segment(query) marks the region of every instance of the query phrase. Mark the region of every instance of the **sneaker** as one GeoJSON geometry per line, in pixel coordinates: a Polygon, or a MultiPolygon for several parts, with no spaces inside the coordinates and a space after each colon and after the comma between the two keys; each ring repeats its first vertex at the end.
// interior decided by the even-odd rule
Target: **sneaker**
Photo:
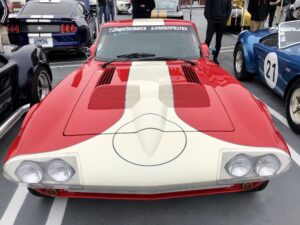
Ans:
{"type": "Polygon", "coordinates": [[[219,65],[219,62],[216,57],[215,59],[214,57],[213,62],[218,65],[219,65]]]}

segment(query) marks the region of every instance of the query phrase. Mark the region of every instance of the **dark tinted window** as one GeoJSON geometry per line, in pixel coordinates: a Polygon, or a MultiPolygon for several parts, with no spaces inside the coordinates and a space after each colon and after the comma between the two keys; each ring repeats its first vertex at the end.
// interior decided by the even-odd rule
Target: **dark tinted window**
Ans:
{"type": "Polygon", "coordinates": [[[158,57],[174,57],[190,59],[200,58],[199,40],[194,29],[188,26],[136,26],[134,27],[118,27],[104,28],[101,34],[101,38],[97,50],[96,59],[101,60],[108,60],[116,58],[118,55],[134,53],[147,53],[154,54],[158,57]]]}
{"type": "Polygon", "coordinates": [[[28,16],[37,15],[69,15],[72,10],[74,6],[75,5],[71,2],[67,1],[63,1],[59,2],[52,3],[46,2],[32,2],[28,4],[26,4],[21,14],[24,15],[28,16]]]}

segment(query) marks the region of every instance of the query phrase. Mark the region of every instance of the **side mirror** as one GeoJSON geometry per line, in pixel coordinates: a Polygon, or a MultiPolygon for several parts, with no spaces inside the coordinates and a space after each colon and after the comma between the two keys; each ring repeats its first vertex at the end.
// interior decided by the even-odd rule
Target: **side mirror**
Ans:
{"type": "Polygon", "coordinates": [[[200,45],[201,53],[202,51],[202,56],[205,58],[209,58],[209,49],[207,45],[208,44],[203,43],[200,45]]]}
{"type": "Polygon", "coordinates": [[[84,47],[84,49],[83,47],[81,51],[85,54],[85,55],[87,59],[90,58],[91,54],[91,52],[90,48],[86,47],[84,47]]]}

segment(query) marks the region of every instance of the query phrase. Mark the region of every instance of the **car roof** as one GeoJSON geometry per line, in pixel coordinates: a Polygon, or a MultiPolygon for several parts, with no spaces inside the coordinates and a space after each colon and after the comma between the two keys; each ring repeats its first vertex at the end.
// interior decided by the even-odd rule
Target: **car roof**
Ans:
{"type": "Polygon", "coordinates": [[[122,20],[114,21],[106,23],[102,26],[102,28],[106,27],[127,26],[160,26],[158,25],[165,26],[193,26],[195,29],[195,25],[193,22],[184,20],[170,19],[135,19],[133,20],[122,20]]]}

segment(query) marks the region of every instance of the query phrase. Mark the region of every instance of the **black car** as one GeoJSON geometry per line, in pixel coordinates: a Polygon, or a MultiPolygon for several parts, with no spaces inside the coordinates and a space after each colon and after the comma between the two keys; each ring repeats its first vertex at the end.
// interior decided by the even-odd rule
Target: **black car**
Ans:
{"type": "MultiPolygon", "coordinates": [[[[41,47],[33,45],[27,45],[20,47],[6,46],[6,52],[0,53],[0,124],[4,122],[10,114],[21,106],[26,104],[30,104],[32,105],[38,102],[48,94],[52,88],[51,84],[52,80],[52,74],[50,69],[48,60],[44,51],[41,47]]],[[[2,135],[0,130],[0,137],[2,135]]]]}
{"type": "Polygon", "coordinates": [[[163,18],[178,19],[182,19],[184,18],[183,13],[181,10],[181,5],[179,0],[155,0],[156,7],[155,8],[151,13],[151,18],[163,18]]]}
{"type": "Polygon", "coordinates": [[[38,44],[48,50],[67,50],[76,53],[84,47],[88,47],[92,43],[96,36],[95,14],[87,10],[83,2],[72,0],[33,0],[28,2],[27,2],[18,15],[14,18],[9,19],[8,29],[10,41],[15,45],[38,44]]]}

